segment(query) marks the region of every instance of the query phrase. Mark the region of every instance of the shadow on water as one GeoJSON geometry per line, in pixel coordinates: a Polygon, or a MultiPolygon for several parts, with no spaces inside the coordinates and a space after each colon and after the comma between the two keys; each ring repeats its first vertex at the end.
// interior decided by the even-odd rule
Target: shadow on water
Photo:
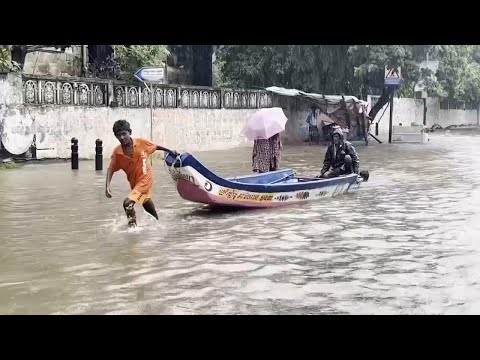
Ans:
{"type": "Polygon", "coordinates": [[[231,214],[242,213],[254,210],[256,209],[241,208],[229,207],[225,207],[213,206],[206,205],[203,207],[196,208],[187,214],[184,214],[184,216],[197,216],[214,217],[215,215],[220,216],[226,214],[231,214]]]}
{"type": "Polygon", "coordinates": [[[182,215],[184,218],[195,217],[202,217],[214,219],[218,217],[225,217],[226,215],[233,216],[237,214],[253,214],[274,212],[278,212],[282,208],[300,208],[306,205],[305,203],[294,204],[286,205],[275,208],[249,208],[243,207],[221,206],[213,206],[207,205],[195,208],[187,213],[182,215]]]}

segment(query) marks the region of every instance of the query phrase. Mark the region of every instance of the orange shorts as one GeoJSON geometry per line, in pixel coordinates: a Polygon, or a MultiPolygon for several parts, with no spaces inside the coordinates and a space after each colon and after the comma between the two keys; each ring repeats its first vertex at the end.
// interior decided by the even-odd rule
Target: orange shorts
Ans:
{"type": "Polygon", "coordinates": [[[136,202],[137,204],[142,205],[151,198],[151,188],[148,188],[145,192],[145,189],[135,188],[130,192],[128,198],[136,202]]]}

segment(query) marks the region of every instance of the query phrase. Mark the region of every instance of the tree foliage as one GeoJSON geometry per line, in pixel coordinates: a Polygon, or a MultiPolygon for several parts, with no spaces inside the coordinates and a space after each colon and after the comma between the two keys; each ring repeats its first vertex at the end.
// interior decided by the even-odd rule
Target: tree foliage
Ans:
{"type": "Polygon", "coordinates": [[[349,62],[361,93],[380,94],[380,98],[371,110],[369,114],[372,119],[377,113],[389,100],[395,88],[384,86],[385,68],[401,67],[403,82],[399,89],[399,95],[404,96],[413,97],[414,93],[415,85],[421,82],[425,78],[431,76],[428,70],[421,69],[420,64],[426,57],[429,52],[434,50],[431,45],[354,45],[349,47],[349,62]]]}
{"type": "Polygon", "coordinates": [[[218,49],[217,54],[218,61],[221,65],[221,82],[234,86],[247,87],[264,87],[273,85],[301,89],[308,92],[314,92],[328,94],[350,94],[365,99],[367,94],[381,94],[380,108],[384,105],[391,93],[392,89],[384,87],[384,72],[385,66],[401,66],[405,81],[402,89],[405,94],[412,95],[415,84],[422,78],[422,72],[419,67],[419,63],[428,51],[430,46],[404,45],[226,45],[218,49]]]}
{"type": "Polygon", "coordinates": [[[132,80],[135,72],[142,67],[150,66],[153,67],[163,67],[170,52],[166,45],[134,45],[130,46],[120,45],[114,45],[114,58],[118,67],[117,77],[124,80],[132,80]]]}
{"type": "MultiPolygon", "coordinates": [[[[104,77],[112,77],[127,80],[132,80],[135,72],[140,68],[144,66],[163,66],[169,52],[166,45],[134,45],[130,46],[120,45],[114,45],[115,55],[100,64],[95,64],[94,68],[90,67],[89,71],[90,75],[104,77]]],[[[47,48],[54,48],[60,51],[65,51],[65,49],[73,45],[2,45],[0,49],[0,68],[4,67],[5,69],[13,70],[15,66],[22,70],[24,65],[26,56],[29,52],[39,51],[52,51],[47,48]],[[11,56],[6,56],[8,52],[11,56]]]]}
{"type": "Polygon", "coordinates": [[[308,91],[330,92],[337,89],[347,91],[349,84],[346,71],[348,64],[347,59],[348,45],[328,45],[324,46],[316,45],[307,46],[297,45],[227,45],[219,48],[216,54],[219,62],[223,63],[221,69],[223,82],[231,86],[242,87],[263,87],[275,85],[298,88],[308,91]]]}
{"type": "Polygon", "coordinates": [[[436,76],[436,80],[429,83],[429,91],[435,96],[446,98],[457,101],[476,102],[480,102],[480,46],[476,45],[442,45],[437,47],[434,56],[439,62],[439,67],[436,76]]]}
{"type": "Polygon", "coordinates": [[[354,45],[349,47],[349,58],[351,67],[353,67],[353,74],[360,80],[361,86],[366,87],[370,93],[376,93],[384,87],[384,75],[385,67],[401,67],[402,71],[403,83],[400,90],[412,96],[415,84],[422,80],[423,74],[419,66],[420,62],[424,59],[430,48],[430,45],[354,45]]]}
{"type": "Polygon", "coordinates": [[[305,91],[329,94],[350,94],[365,99],[367,94],[382,95],[370,113],[373,118],[389,99],[394,89],[384,86],[384,67],[401,67],[403,82],[398,91],[400,96],[413,97],[416,84],[422,83],[431,96],[471,102],[480,102],[480,46],[476,45],[225,45],[218,48],[216,54],[216,82],[225,85],[241,87],[264,87],[273,85],[301,89],[305,91]],[[438,61],[439,66],[435,74],[430,69],[420,66],[427,58],[438,61]]]}
{"type": "Polygon", "coordinates": [[[13,71],[14,71],[16,65],[12,62],[11,57],[10,51],[12,51],[7,47],[9,46],[0,45],[0,71],[6,72],[13,71]]]}

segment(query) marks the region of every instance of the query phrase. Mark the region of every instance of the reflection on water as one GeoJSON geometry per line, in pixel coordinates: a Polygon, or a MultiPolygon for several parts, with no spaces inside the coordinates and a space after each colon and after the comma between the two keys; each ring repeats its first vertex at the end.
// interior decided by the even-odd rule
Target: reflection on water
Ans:
{"type": "MultiPolygon", "coordinates": [[[[115,175],[113,182],[113,200],[104,197],[104,174],[95,174],[93,162],[81,162],[79,171],[73,174],[68,163],[28,165],[20,169],[0,171],[0,314],[197,314],[201,313],[270,314],[419,314],[480,313],[480,247],[477,239],[480,232],[480,161],[471,151],[480,144],[477,134],[452,132],[447,134],[435,134],[428,145],[358,145],[362,169],[370,170],[370,181],[347,195],[284,208],[247,211],[209,212],[179,198],[161,162],[154,163],[156,180],[154,198],[161,221],[157,223],[138,209],[139,229],[128,230],[122,208],[122,201],[129,189],[124,175],[115,175]]],[[[250,172],[250,149],[197,153],[201,161],[221,175],[232,176],[250,172]]],[[[325,147],[285,147],[282,164],[304,174],[318,174],[323,160],[325,147]]]]}

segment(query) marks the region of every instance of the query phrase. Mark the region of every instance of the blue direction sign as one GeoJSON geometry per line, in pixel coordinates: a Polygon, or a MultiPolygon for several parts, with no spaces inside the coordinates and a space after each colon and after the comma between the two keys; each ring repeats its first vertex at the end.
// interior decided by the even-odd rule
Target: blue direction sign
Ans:
{"type": "Polygon", "coordinates": [[[153,82],[162,81],[164,78],[164,69],[162,68],[140,68],[134,75],[135,77],[141,81],[146,82],[153,82]]]}

